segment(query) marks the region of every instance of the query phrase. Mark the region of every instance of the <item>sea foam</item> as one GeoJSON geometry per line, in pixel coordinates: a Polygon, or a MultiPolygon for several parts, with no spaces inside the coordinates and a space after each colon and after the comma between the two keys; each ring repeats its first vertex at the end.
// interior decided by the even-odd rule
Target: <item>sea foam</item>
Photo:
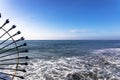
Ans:
{"type": "Polygon", "coordinates": [[[103,49],[94,51],[92,52],[97,54],[82,56],[64,57],[48,59],[34,59],[30,61],[29,60],[29,65],[25,68],[27,68],[27,73],[24,75],[25,79],[26,80],[120,80],[120,48],[113,48],[109,49],[103,49]]]}

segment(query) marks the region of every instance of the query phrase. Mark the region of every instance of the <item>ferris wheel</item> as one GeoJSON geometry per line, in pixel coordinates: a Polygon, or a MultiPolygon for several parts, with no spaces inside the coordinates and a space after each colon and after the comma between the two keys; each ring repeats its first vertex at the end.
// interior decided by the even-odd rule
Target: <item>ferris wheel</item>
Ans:
{"type": "MultiPolygon", "coordinates": [[[[19,35],[20,34],[22,33],[19,31],[18,30],[15,34],[14,31],[12,35],[11,30],[12,32],[14,28],[15,30],[16,26],[15,25],[11,25],[13,26],[7,29],[6,27],[9,22],[9,19],[5,19],[7,20],[0,26],[0,80],[14,80],[16,78],[24,79],[23,75],[19,75],[18,73],[20,72],[21,73],[25,73],[26,71],[24,67],[19,67],[22,66],[26,66],[29,64],[25,61],[28,61],[26,60],[30,58],[27,56],[25,56],[23,55],[29,51],[26,49],[27,44],[25,43],[23,43],[24,37],[23,37],[16,39],[15,37],[19,35]]],[[[0,14],[0,19],[1,17],[1,12],[0,14]]]]}

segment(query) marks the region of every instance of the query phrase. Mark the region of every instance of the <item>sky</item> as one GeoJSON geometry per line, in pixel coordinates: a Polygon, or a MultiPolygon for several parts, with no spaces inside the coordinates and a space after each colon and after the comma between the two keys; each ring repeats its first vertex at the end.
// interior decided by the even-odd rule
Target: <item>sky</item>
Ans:
{"type": "Polygon", "coordinates": [[[26,39],[35,40],[109,40],[107,39],[114,40],[120,40],[120,0],[0,0],[0,13],[2,13],[2,19],[0,19],[0,24],[5,21],[4,20],[8,18],[10,19],[10,23],[9,26],[13,25],[11,24],[16,24],[18,30],[21,30],[22,34],[22,35],[26,37],[26,39]]]}

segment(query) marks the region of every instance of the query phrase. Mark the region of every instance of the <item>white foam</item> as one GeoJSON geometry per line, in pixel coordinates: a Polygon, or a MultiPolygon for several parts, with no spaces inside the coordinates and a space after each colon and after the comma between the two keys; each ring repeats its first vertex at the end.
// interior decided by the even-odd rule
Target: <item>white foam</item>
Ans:
{"type": "Polygon", "coordinates": [[[110,54],[115,55],[120,55],[120,48],[106,48],[108,49],[104,49],[94,50],[92,53],[100,55],[101,54],[107,54],[105,53],[112,55],[110,54]]]}
{"type": "MultiPolygon", "coordinates": [[[[112,80],[112,79],[116,80],[120,80],[120,57],[118,57],[120,53],[120,48],[112,48],[108,49],[103,49],[94,51],[95,55],[88,56],[74,57],[64,57],[53,59],[48,60],[46,59],[35,59],[30,61],[28,66],[25,68],[27,68],[27,72],[28,73],[24,74],[25,80],[70,80],[68,77],[69,77],[75,73],[80,76],[83,76],[85,80],[94,80],[94,79],[90,77],[90,74],[97,77],[98,80],[112,80]],[[108,55],[107,57],[106,53],[108,54],[112,54],[110,56],[108,55]],[[85,75],[88,75],[86,78],[85,75]],[[101,54],[103,55],[100,55],[101,54]],[[112,55],[114,56],[111,56],[112,55]]],[[[71,80],[75,80],[76,79],[71,79],[71,80]]],[[[18,79],[17,79],[15,80],[20,80],[18,79]]],[[[74,78],[73,76],[72,78],[74,78]]]]}

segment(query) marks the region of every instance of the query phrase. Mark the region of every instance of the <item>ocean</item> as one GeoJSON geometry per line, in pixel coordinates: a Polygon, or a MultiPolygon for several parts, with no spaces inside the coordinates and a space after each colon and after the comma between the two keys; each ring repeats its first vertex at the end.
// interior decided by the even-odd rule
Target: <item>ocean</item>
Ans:
{"type": "MultiPolygon", "coordinates": [[[[28,55],[30,58],[31,59],[27,62],[30,63],[26,67],[27,72],[24,74],[25,80],[120,80],[120,41],[118,40],[28,40],[24,41],[28,44],[27,48],[29,49],[29,53],[23,55],[28,55]]],[[[20,73],[18,74],[22,74],[24,73],[20,73]]],[[[17,79],[15,80],[19,80],[21,79],[17,79]]]]}
{"type": "Polygon", "coordinates": [[[40,58],[46,58],[61,57],[69,57],[78,56],[91,55],[91,53],[92,53],[96,50],[104,49],[115,48],[119,48],[120,46],[120,41],[106,40],[29,40],[31,41],[26,41],[26,42],[28,45],[29,53],[30,51],[29,55],[33,57],[40,58]]]}

